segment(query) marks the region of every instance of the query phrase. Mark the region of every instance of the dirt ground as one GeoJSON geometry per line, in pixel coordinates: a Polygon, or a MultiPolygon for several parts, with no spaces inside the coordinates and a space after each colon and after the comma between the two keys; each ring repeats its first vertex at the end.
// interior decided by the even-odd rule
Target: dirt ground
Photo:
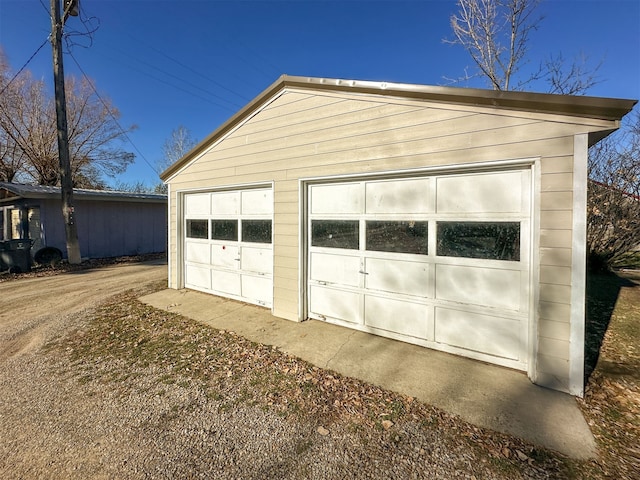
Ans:
{"type": "MultiPolygon", "coordinates": [[[[638,478],[637,374],[621,376],[620,371],[637,371],[638,286],[634,283],[615,283],[613,292],[620,295],[597,367],[581,405],[599,444],[600,458],[587,462],[574,461],[508,436],[485,430],[407,397],[325,371],[263,345],[257,345],[225,331],[215,331],[191,320],[143,305],[135,299],[166,284],[167,264],[163,259],[150,262],[100,265],[59,274],[36,271],[20,277],[0,277],[0,478],[281,478],[286,479],[381,478],[494,479],[536,478],[638,478]],[[615,377],[601,365],[615,365],[615,377]]],[[[590,308],[592,316],[608,319],[613,310],[608,301],[599,308],[590,308]]]]}
{"type": "Polygon", "coordinates": [[[65,275],[58,275],[42,278],[26,278],[20,280],[20,288],[16,290],[16,283],[8,281],[0,283],[0,343],[4,346],[0,351],[0,361],[18,354],[35,350],[41,347],[46,337],[45,332],[59,329],[58,323],[67,315],[96,306],[113,295],[136,287],[143,283],[159,282],[167,278],[166,260],[157,260],[149,262],[126,265],[115,265],[94,269],[79,270],[65,275]]]}

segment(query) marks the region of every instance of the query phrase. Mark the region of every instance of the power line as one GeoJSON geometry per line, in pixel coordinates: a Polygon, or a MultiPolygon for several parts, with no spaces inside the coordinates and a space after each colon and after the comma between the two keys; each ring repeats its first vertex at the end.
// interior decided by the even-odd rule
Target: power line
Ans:
{"type": "Polygon", "coordinates": [[[127,133],[120,124],[118,120],[113,113],[111,109],[103,99],[96,89],[94,84],[84,71],[77,60],[71,52],[69,52],[69,55],[72,59],[82,74],[85,79],[91,87],[93,91],[97,97],[103,105],[107,111],[109,115],[118,127],[124,136],[140,156],[154,172],[158,177],[160,173],[155,166],[151,164],[133,142],[127,133]]]}
{"type": "MultiPolygon", "coordinates": [[[[112,48],[117,52],[135,61],[140,64],[145,65],[169,77],[171,77],[189,86],[221,101],[228,103],[234,107],[239,108],[243,106],[232,101],[228,100],[205,89],[168,71],[162,69],[146,61],[137,59],[118,49],[112,48]]],[[[224,105],[217,104],[212,101],[211,103],[224,107],[224,105]]],[[[152,78],[156,78],[150,75],[152,78]]],[[[188,93],[194,93],[186,91],[188,93]]]]}
{"type": "MultiPolygon", "coordinates": [[[[170,82],[165,79],[157,77],[150,72],[113,58],[104,54],[103,57],[108,59],[142,74],[158,82],[180,91],[211,104],[231,112],[235,112],[235,109],[217,102],[211,99],[170,82]]],[[[205,91],[206,94],[213,95],[209,93],[205,91]]]]}
{"type": "Polygon", "coordinates": [[[49,38],[47,38],[38,48],[31,56],[26,62],[9,81],[3,88],[0,92],[0,96],[4,93],[11,84],[22,72],[33,59],[39,52],[49,40],[49,38]]]}
{"type": "Polygon", "coordinates": [[[217,81],[207,76],[160,50],[146,42],[134,37],[128,32],[126,32],[130,39],[143,45],[168,59],[193,73],[227,91],[232,94],[237,96],[246,102],[250,100],[249,98],[244,95],[233,90],[223,85],[217,81]]]}

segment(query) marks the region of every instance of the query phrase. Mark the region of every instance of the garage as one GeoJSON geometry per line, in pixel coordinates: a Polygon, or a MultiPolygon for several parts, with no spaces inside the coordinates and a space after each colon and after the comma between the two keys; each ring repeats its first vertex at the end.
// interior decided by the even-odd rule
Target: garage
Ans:
{"type": "Polygon", "coordinates": [[[530,256],[531,178],[529,170],[424,176],[419,178],[379,179],[308,185],[309,208],[308,287],[309,317],[365,331],[521,369],[526,369],[529,320],[530,256]]]}
{"type": "Polygon", "coordinates": [[[272,188],[253,188],[239,190],[192,193],[184,195],[185,287],[264,306],[271,306],[273,285],[272,279],[273,263],[272,233],[273,197],[272,188]]]}
{"type": "Polygon", "coordinates": [[[296,322],[324,322],[522,371],[536,384],[582,396],[584,385],[587,172],[588,149],[616,129],[635,103],[631,100],[283,75],[161,175],[169,190],[169,287],[189,288],[270,308],[271,315],[296,322]]]}

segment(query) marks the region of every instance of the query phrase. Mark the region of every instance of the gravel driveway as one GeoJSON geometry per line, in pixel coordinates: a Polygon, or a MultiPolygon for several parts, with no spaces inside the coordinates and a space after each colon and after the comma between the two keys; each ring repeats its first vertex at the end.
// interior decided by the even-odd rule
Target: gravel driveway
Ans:
{"type": "MultiPolygon", "coordinates": [[[[532,458],[509,455],[496,463],[491,460],[490,450],[509,453],[509,439],[502,435],[499,448],[493,436],[451,417],[431,410],[433,416],[407,414],[391,428],[371,428],[353,421],[328,422],[322,415],[311,417],[290,415],[267,404],[243,401],[236,390],[225,399],[217,398],[194,377],[171,374],[156,364],[135,367],[114,359],[85,364],[70,361],[71,357],[46,343],[71,331],[82,331],[100,306],[115,294],[130,289],[159,288],[166,277],[166,264],[157,263],[121,265],[60,275],[0,283],[0,478],[245,478],[249,479],[422,478],[545,478],[557,476],[546,468],[556,462],[535,465],[532,458]]],[[[205,340],[199,326],[192,328],[196,337],[205,340]]],[[[223,332],[210,336],[214,348],[216,335],[229,335],[223,332]]],[[[137,314],[129,314],[134,324],[138,322],[137,314]]],[[[363,391],[370,387],[351,382],[363,391]]]]}

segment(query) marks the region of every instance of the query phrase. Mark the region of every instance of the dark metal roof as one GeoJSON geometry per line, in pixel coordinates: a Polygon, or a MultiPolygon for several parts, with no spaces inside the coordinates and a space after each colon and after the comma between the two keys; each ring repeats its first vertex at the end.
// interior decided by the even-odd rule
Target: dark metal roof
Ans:
{"type": "MultiPolygon", "coordinates": [[[[282,90],[288,88],[300,90],[348,92],[357,94],[378,95],[388,97],[423,100],[454,104],[495,108],[588,118],[616,122],[631,111],[637,100],[605,98],[600,97],[576,96],[523,92],[476,89],[382,82],[305,77],[282,75],[281,77],[190,151],[181,159],[165,170],[159,177],[166,180],[203,151],[216,140],[222,137],[267,100],[282,90]]],[[[610,129],[596,135],[591,139],[593,143],[617,128],[616,124],[610,129]]]]}
{"type": "MultiPolygon", "coordinates": [[[[155,203],[167,201],[167,195],[161,194],[138,193],[106,190],[78,189],[73,189],[74,198],[86,200],[116,201],[133,202],[142,202],[155,203]]],[[[61,187],[22,184],[5,182],[0,182],[0,200],[8,198],[27,198],[34,199],[39,198],[46,199],[56,197],[61,197],[61,187]]]]}

